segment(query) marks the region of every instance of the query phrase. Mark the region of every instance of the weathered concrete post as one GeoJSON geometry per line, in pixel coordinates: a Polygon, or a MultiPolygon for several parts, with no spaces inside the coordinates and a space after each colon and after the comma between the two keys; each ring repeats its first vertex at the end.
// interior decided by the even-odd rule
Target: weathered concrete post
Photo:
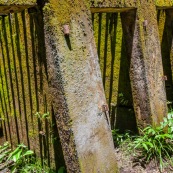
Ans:
{"type": "Polygon", "coordinates": [[[165,88],[165,84],[163,70],[161,53],[160,46],[159,34],[158,30],[156,8],[154,2],[155,1],[142,1],[139,5],[138,13],[139,17],[141,14],[141,20],[142,24],[140,24],[141,28],[140,27],[141,40],[143,43],[143,51],[144,59],[146,74],[146,80],[148,87],[149,104],[151,109],[151,114],[148,116],[151,116],[152,123],[153,125],[157,124],[161,121],[162,121],[167,112],[166,97],[165,88]],[[141,4],[141,9],[140,7],[141,4]]]}
{"type": "Polygon", "coordinates": [[[167,110],[165,89],[164,84],[162,61],[160,47],[159,37],[158,30],[156,12],[156,7],[153,1],[140,0],[142,1],[138,1],[136,17],[132,14],[130,15],[133,17],[129,18],[132,22],[125,22],[125,19],[127,19],[129,14],[122,14],[123,22],[123,26],[126,37],[128,48],[129,53],[131,57],[131,61],[130,74],[134,105],[137,121],[139,127],[144,127],[148,124],[157,125],[163,118],[166,114],[167,110]],[[128,40],[130,44],[128,46],[128,40]]]}
{"type": "Polygon", "coordinates": [[[167,112],[165,85],[163,70],[161,54],[158,29],[157,22],[156,5],[167,6],[173,5],[169,0],[165,1],[150,1],[142,0],[138,1],[128,0],[122,1],[118,0],[116,1],[102,0],[96,1],[92,1],[93,12],[116,12],[116,10],[122,13],[122,21],[124,36],[126,40],[126,43],[128,55],[131,62],[130,71],[130,76],[134,107],[135,112],[138,126],[142,128],[148,124],[157,125],[163,118],[167,112]],[[136,11],[134,10],[136,7],[136,11]],[[132,9],[132,11],[129,10],[132,9]]]}
{"type": "Polygon", "coordinates": [[[105,173],[114,173],[118,172],[116,163],[113,143],[110,128],[107,122],[104,111],[102,107],[106,102],[102,82],[94,40],[93,36],[92,25],[88,8],[83,0],[65,0],[67,1],[61,0],[58,1],[50,0],[45,5],[43,9],[45,28],[45,36],[47,57],[49,74],[49,86],[59,131],[61,141],[68,172],[71,173],[76,173],[80,172],[85,173],[92,173],[96,172],[105,173]]]}

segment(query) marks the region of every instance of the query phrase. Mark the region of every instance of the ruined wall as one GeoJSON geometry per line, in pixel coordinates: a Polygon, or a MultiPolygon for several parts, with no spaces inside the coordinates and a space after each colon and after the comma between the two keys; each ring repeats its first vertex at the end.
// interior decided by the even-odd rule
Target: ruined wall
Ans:
{"type": "MultiPolygon", "coordinates": [[[[129,64],[130,64],[129,59],[131,56],[126,55],[129,54],[128,49],[133,49],[129,45],[130,33],[127,33],[127,37],[123,35],[128,24],[127,19],[130,15],[126,15],[126,19],[124,17],[124,26],[121,26],[123,18],[120,18],[120,14],[125,14],[130,13],[127,11],[134,10],[131,8],[136,8],[136,14],[138,19],[133,23],[138,25],[139,37],[136,39],[141,40],[138,46],[142,46],[141,55],[143,58],[144,63],[143,70],[148,70],[142,73],[148,75],[148,78],[142,77],[142,78],[152,85],[147,87],[148,83],[144,84],[147,89],[146,91],[142,91],[143,94],[148,92],[147,90],[151,87],[155,86],[154,87],[156,90],[156,83],[159,82],[162,89],[162,93],[164,96],[164,90],[163,86],[166,84],[167,100],[172,101],[172,72],[170,58],[171,55],[170,48],[172,44],[171,29],[171,9],[166,11],[165,15],[165,9],[172,7],[172,1],[155,1],[155,5],[152,1],[145,5],[141,2],[135,1],[116,1],[112,2],[93,1],[91,10],[94,14],[93,15],[95,36],[97,44],[98,50],[98,54],[100,57],[100,64],[102,72],[103,80],[103,84],[105,85],[105,89],[107,101],[110,107],[110,115],[113,121],[113,116],[115,115],[116,122],[120,122],[117,118],[120,111],[120,119],[123,121],[121,122],[124,128],[125,126],[125,119],[129,123],[131,118],[132,124],[130,125],[134,128],[135,122],[134,114],[130,111],[133,110],[133,102],[129,84],[134,82],[133,81],[131,76],[131,82],[129,78],[130,73],[129,64]],[[161,43],[162,59],[162,63],[160,61],[160,53],[156,54],[158,63],[162,65],[163,62],[163,67],[156,70],[160,71],[160,75],[157,78],[161,81],[156,80],[156,73],[152,78],[153,70],[155,65],[153,64],[149,73],[150,68],[147,64],[147,56],[151,56],[152,51],[150,50],[148,55],[149,46],[147,42],[147,36],[150,40],[150,42],[154,40],[150,36],[153,31],[148,29],[153,27],[151,23],[148,21],[153,20],[152,22],[156,23],[156,20],[160,21],[158,24],[160,29],[159,30],[160,39],[161,43]],[[121,100],[127,101],[129,104],[126,105],[128,111],[122,112],[122,108],[118,109],[119,106],[122,107],[121,100]],[[106,20],[112,20],[108,17],[110,19],[105,19],[105,12],[107,12],[107,16],[114,15],[114,20],[113,24],[108,22],[107,26],[106,25],[106,20]],[[167,18],[169,30],[164,28],[165,17],[167,18]],[[115,46],[114,44],[115,49],[113,50],[111,46],[111,41],[114,40],[115,46]],[[146,8],[147,7],[146,11],[148,11],[148,16],[141,12],[146,8]],[[148,30],[145,31],[144,24],[145,20],[149,26],[145,26],[148,30]],[[165,84],[164,85],[164,75],[168,76],[165,84]],[[110,25],[113,25],[116,29],[113,34],[112,30],[113,27],[110,25]],[[112,61],[112,54],[116,54],[114,56],[115,61],[112,61]],[[117,111],[114,115],[114,105],[117,111]],[[158,14],[156,19],[156,8],[158,9],[157,14],[158,14]],[[121,61],[122,70],[119,65],[121,61]],[[106,34],[106,27],[109,29],[106,34]],[[113,87],[111,89],[110,84],[112,83],[113,87]],[[98,6],[101,8],[93,8],[98,6]],[[125,41],[125,37],[129,40],[125,41]],[[151,82],[151,77],[154,83],[151,82]],[[154,11],[150,13],[151,9],[154,11]],[[120,79],[121,73],[123,75],[120,79]],[[163,35],[163,41],[161,40],[163,35]],[[120,54],[120,48],[122,51],[120,54]],[[111,82],[110,82],[112,76],[112,82],[111,82]],[[124,98],[122,97],[124,92],[124,98]],[[164,70],[162,73],[162,68],[164,70]],[[112,99],[112,102],[109,101],[112,99]],[[117,16],[119,16],[117,20],[117,16]],[[170,46],[166,46],[169,44],[170,46]],[[129,115],[132,113],[133,115],[129,115]],[[110,8],[103,8],[108,7],[110,8]],[[123,7],[119,8],[116,7],[123,7]],[[118,26],[117,21],[119,24],[118,26]]],[[[163,114],[165,115],[166,111],[160,110],[160,114],[159,111],[161,105],[158,109],[158,113],[155,111],[150,113],[146,111],[149,118],[151,113],[158,118],[151,119],[148,121],[160,121],[163,114]]],[[[149,101],[147,102],[149,109],[154,110],[158,103],[163,105],[159,95],[154,104],[149,101]]],[[[151,99],[155,99],[158,94],[154,95],[154,89],[150,90],[147,97],[151,97],[151,99]]],[[[146,96],[142,95],[140,97],[138,90],[137,95],[135,100],[141,97],[141,101],[144,100],[146,96]]],[[[158,33],[157,25],[154,25],[156,29],[156,33],[158,33]]],[[[151,64],[153,58],[148,58],[151,64]]],[[[137,58],[133,60],[137,62],[137,58]]],[[[134,37],[133,32],[131,37],[134,37]]],[[[136,109],[136,116],[138,113],[136,109]]],[[[132,40],[134,43],[134,38],[132,40]]],[[[140,78],[135,78],[138,80],[140,78]]],[[[159,48],[158,48],[157,47],[159,53],[159,48]]],[[[152,44],[150,47],[154,45],[152,44]]],[[[153,49],[157,50],[153,47],[153,49]]],[[[138,85],[137,83],[134,85],[138,85]]],[[[133,94],[134,97],[134,91],[133,94]]]]}
{"type": "MultiPolygon", "coordinates": [[[[140,126],[143,127],[147,124],[157,124],[166,113],[166,102],[163,75],[167,75],[168,79],[166,83],[171,101],[172,85],[171,67],[172,61],[172,38],[168,37],[172,34],[172,10],[165,10],[166,6],[172,5],[172,1],[156,1],[154,5],[152,1],[120,1],[104,1],[100,0],[79,2],[49,0],[43,7],[44,18],[42,14],[42,9],[36,8],[31,8],[20,13],[24,5],[23,0],[17,12],[0,18],[0,33],[0,112],[5,138],[14,145],[23,142],[38,153],[42,159],[46,159],[49,165],[52,164],[58,168],[63,165],[62,147],[69,172],[88,172],[100,170],[114,170],[118,171],[116,167],[111,134],[102,106],[106,102],[103,90],[104,87],[112,121],[112,127],[127,127],[131,123],[131,127],[136,125],[133,108],[140,126]],[[64,36],[62,29],[64,24],[70,24],[70,36],[64,36]],[[102,75],[98,64],[97,52],[98,52],[102,75]],[[101,167],[102,163],[109,165],[109,168],[101,167]],[[93,37],[92,23],[94,27],[95,43],[93,37]],[[155,4],[160,7],[157,13],[155,4]],[[159,33],[162,45],[160,50],[159,33]],[[159,32],[157,26],[157,19],[159,25],[159,32]],[[93,14],[89,12],[90,6],[93,14]],[[162,67],[162,61],[164,66],[164,73],[162,67]],[[166,33],[167,39],[163,37],[166,33]],[[95,167],[91,165],[94,161],[95,167]],[[97,53],[95,48],[96,41],[97,53]],[[163,59],[161,59],[161,50],[163,59]],[[122,123],[123,125],[115,126],[122,123]]],[[[10,9],[7,13],[13,13],[10,9]]]]}
{"type": "Polygon", "coordinates": [[[41,159],[47,161],[47,164],[57,168],[64,165],[61,146],[59,139],[57,128],[54,115],[54,110],[48,88],[48,79],[46,57],[45,51],[43,23],[41,11],[34,9],[25,10],[20,13],[14,13],[0,18],[0,24],[1,26],[0,35],[0,103],[1,107],[0,112],[2,121],[4,128],[5,139],[10,141],[14,146],[19,143],[23,143],[36,152],[41,159]]]}

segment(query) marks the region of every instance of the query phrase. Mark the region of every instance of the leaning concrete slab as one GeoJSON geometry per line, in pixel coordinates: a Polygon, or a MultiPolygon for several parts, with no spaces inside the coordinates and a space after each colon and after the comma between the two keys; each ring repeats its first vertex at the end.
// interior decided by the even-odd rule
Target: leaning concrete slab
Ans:
{"type": "Polygon", "coordinates": [[[66,1],[62,0],[58,1],[51,0],[43,7],[45,27],[45,37],[48,67],[49,73],[49,82],[50,94],[52,98],[62,146],[66,163],[68,173],[76,173],[80,172],[85,173],[93,173],[97,172],[106,173],[114,173],[118,172],[116,162],[113,143],[110,128],[108,124],[106,115],[107,111],[105,105],[106,101],[102,84],[102,80],[98,60],[96,49],[93,36],[92,23],[89,10],[85,5],[84,1],[80,1],[76,0],[72,2],[71,0],[66,1]]]}
{"type": "Polygon", "coordinates": [[[141,19],[139,22],[141,26],[140,27],[140,32],[141,40],[143,43],[143,52],[145,65],[146,75],[146,79],[148,87],[149,104],[150,104],[151,109],[151,113],[150,115],[152,120],[152,124],[155,125],[160,123],[163,119],[167,112],[166,97],[165,88],[165,84],[163,70],[162,59],[160,47],[159,35],[157,21],[157,16],[155,4],[151,1],[148,2],[144,0],[139,5],[138,13],[139,17],[141,14],[141,19]]]}
{"type": "Polygon", "coordinates": [[[165,89],[164,84],[165,84],[162,63],[158,30],[155,4],[153,2],[149,2],[144,0],[145,1],[138,2],[138,6],[136,16],[130,18],[129,22],[125,22],[129,15],[128,13],[123,15],[123,27],[125,32],[127,36],[127,47],[132,46],[127,50],[130,50],[129,53],[131,56],[131,62],[130,73],[131,83],[133,95],[134,107],[138,124],[139,127],[144,128],[147,124],[158,125],[162,121],[167,112],[166,97],[165,89]],[[129,40],[132,44],[128,44],[129,40]]]}

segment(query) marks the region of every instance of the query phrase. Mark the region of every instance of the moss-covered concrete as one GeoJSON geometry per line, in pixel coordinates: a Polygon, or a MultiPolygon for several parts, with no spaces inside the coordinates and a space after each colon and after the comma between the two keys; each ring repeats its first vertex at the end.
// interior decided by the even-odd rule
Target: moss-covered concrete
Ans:
{"type": "Polygon", "coordinates": [[[32,4],[30,5],[7,5],[1,6],[0,4],[0,15],[7,15],[7,14],[15,12],[15,13],[20,12],[25,9],[35,6],[37,4],[32,4]]]}
{"type": "Polygon", "coordinates": [[[102,105],[106,103],[98,61],[96,49],[93,36],[91,16],[89,11],[86,7],[84,1],[60,1],[50,0],[43,9],[44,11],[45,33],[49,74],[50,88],[53,97],[53,101],[55,108],[55,113],[61,141],[68,172],[113,172],[117,172],[117,169],[113,143],[110,129],[105,118],[105,114],[102,109],[102,105]],[[70,28],[70,32],[68,36],[63,33],[63,24],[68,24],[70,28]]]}
{"type": "MultiPolygon", "coordinates": [[[[11,142],[12,146],[14,146],[18,143],[23,143],[32,149],[41,157],[42,161],[46,161],[51,167],[57,169],[65,164],[63,159],[61,145],[58,136],[54,121],[52,119],[54,116],[51,96],[48,96],[47,69],[46,64],[45,53],[44,36],[42,15],[40,10],[34,8],[32,9],[26,10],[20,13],[13,13],[0,18],[0,23],[1,27],[0,34],[0,56],[2,57],[0,60],[0,100],[2,116],[0,117],[4,117],[4,131],[5,139],[11,142]],[[49,112],[49,117],[45,118],[42,118],[42,114],[49,112]],[[40,112],[39,116],[35,113],[40,112]],[[58,149],[54,147],[58,146],[58,149]]],[[[25,6],[26,9],[29,6],[25,6]]]]}
{"type": "Polygon", "coordinates": [[[25,6],[30,5],[36,5],[37,4],[37,0],[0,0],[0,5],[4,6],[5,5],[27,5],[25,6]]]}
{"type": "Polygon", "coordinates": [[[126,7],[122,8],[118,7],[120,8],[114,7],[115,8],[111,7],[105,7],[107,8],[103,7],[99,7],[95,8],[96,7],[91,7],[90,9],[92,13],[119,13],[126,12],[137,8],[133,7],[128,7],[130,8],[126,7]]]}
{"type": "MultiPolygon", "coordinates": [[[[107,102],[110,108],[111,128],[118,128],[121,130],[129,129],[130,130],[136,130],[136,122],[133,109],[133,103],[130,83],[129,74],[130,58],[126,49],[125,36],[123,32],[122,23],[122,19],[127,25],[127,20],[120,17],[120,14],[124,13],[122,9],[122,13],[93,13],[92,16],[93,20],[94,32],[98,53],[101,71],[102,73],[103,83],[105,91],[107,102]]],[[[129,14],[129,11],[124,12],[128,14],[129,14]]],[[[131,9],[132,13],[134,11],[131,9]]]]}
{"type": "MultiPolygon", "coordinates": [[[[168,50],[165,44],[171,46],[170,42],[172,14],[173,1],[165,0],[149,1],[143,0],[139,1],[134,0],[116,1],[112,0],[78,1],[50,0],[43,4],[39,2],[39,8],[32,8],[25,12],[14,14],[9,14],[5,17],[1,17],[0,46],[0,95],[0,112],[4,119],[5,137],[13,144],[23,142],[38,153],[42,159],[46,159],[49,165],[54,165],[57,169],[64,164],[61,145],[63,150],[68,172],[118,172],[116,165],[111,133],[101,106],[107,102],[111,112],[112,128],[116,119],[118,123],[128,120],[124,125],[134,126],[133,105],[136,115],[138,126],[143,127],[147,124],[158,124],[166,113],[166,97],[163,76],[167,75],[166,87],[172,85],[171,73],[172,57],[172,49],[168,50]],[[66,23],[70,28],[70,35],[64,35],[63,27],[66,23]],[[157,15],[155,6],[159,9],[164,9],[162,16],[157,15]],[[50,116],[46,118],[41,117],[44,112],[50,112],[50,116]],[[162,38],[165,33],[169,33],[167,39],[162,38]],[[162,51],[164,72],[162,66],[161,49],[162,51]],[[44,26],[42,17],[42,9],[44,13],[44,26]],[[99,56],[100,68],[98,64],[97,53],[99,56]],[[98,51],[94,44],[94,35],[98,51]],[[91,19],[93,19],[94,29],[94,34],[91,19]],[[162,44],[160,51],[159,37],[162,44]],[[159,31],[156,27],[159,22],[159,31]],[[170,60],[164,60],[168,56],[170,60]],[[133,95],[133,100],[131,94],[131,87],[133,95]],[[119,113],[119,119],[115,116],[119,113]],[[41,113],[35,115],[36,111],[41,113]],[[48,59],[48,72],[47,69],[47,61],[48,59]],[[44,41],[44,31],[46,36],[44,41]],[[45,51],[47,51],[47,60],[45,51]],[[105,98],[103,86],[105,90],[105,98]]],[[[7,1],[0,1],[0,13],[4,14],[18,12],[26,8],[35,6],[36,1],[7,1]]],[[[172,97],[168,92],[169,97],[170,102],[172,97]]]]}
{"type": "Polygon", "coordinates": [[[115,0],[117,1],[111,0],[90,0],[90,7],[97,7],[101,8],[103,7],[107,8],[109,7],[113,7],[117,8],[118,7],[122,8],[123,6],[123,8],[132,7],[137,7],[137,1],[135,0],[123,0],[125,1],[119,0],[115,0]]]}
{"type": "MultiPolygon", "coordinates": [[[[139,20],[135,22],[138,28],[139,26],[139,39],[141,48],[140,52],[143,57],[140,61],[143,63],[144,74],[141,76],[145,82],[144,81],[146,90],[145,94],[146,101],[146,108],[151,112],[146,112],[145,116],[147,120],[151,119],[151,123],[154,125],[155,124],[159,124],[159,123],[164,118],[162,117],[166,115],[167,108],[166,110],[166,98],[163,78],[163,74],[162,59],[161,54],[159,37],[157,21],[157,16],[155,4],[152,2],[142,1],[142,2],[138,4],[138,8],[137,13],[139,20]]],[[[139,91],[138,91],[135,98],[134,99],[134,103],[135,103],[137,99],[139,101],[136,106],[140,104],[139,103],[145,99],[140,100],[139,91]]],[[[138,115],[140,115],[142,110],[138,110],[138,115]]],[[[144,91],[140,93],[142,94],[141,98],[143,98],[144,91]]],[[[145,104],[143,101],[141,106],[145,104]]],[[[133,98],[134,96],[136,94],[133,94],[133,98]]],[[[140,84],[140,88],[142,88],[141,86],[140,84]]]]}
{"type": "Polygon", "coordinates": [[[0,15],[4,15],[10,13],[17,12],[21,12],[23,10],[37,5],[37,0],[0,0],[0,15]]]}
{"type": "MultiPolygon", "coordinates": [[[[147,2],[131,1],[120,2],[116,1],[93,1],[91,10],[93,13],[98,12],[105,12],[109,13],[112,11],[117,13],[126,14],[123,20],[124,24],[124,35],[126,32],[127,35],[125,39],[125,46],[127,50],[122,52],[128,52],[129,59],[131,59],[131,66],[130,73],[131,83],[133,94],[133,102],[135,107],[136,117],[138,122],[138,126],[144,126],[151,123],[158,124],[166,113],[166,100],[164,88],[164,82],[162,79],[163,72],[162,67],[162,62],[159,42],[158,37],[156,10],[156,5],[160,8],[164,8],[169,7],[170,9],[172,5],[172,1],[151,1],[147,2]],[[133,7],[137,9],[136,13],[137,17],[131,23],[127,22],[128,14],[129,16],[133,7]],[[157,60],[153,66],[153,67],[150,66],[152,61],[150,57],[153,51],[151,51],[151,46],[155,51],[152,56],[157,56],[157,60]],[[160,94],[154,93],[157,85],[160,94]],[[153,69],[157,67],[157,69],[154,73],[153,69]],[[156,39],[154,42],[154,38],[156,39]],[[141,69],[139,72],[139,68],[141,69]]],[[[100,27],[100,21],[93,17],[94,21],[94,28],[96,41],[101,42],[101,44],[98,44],[98,53],[100,49],[101,53],[99,53],[101,69],[103,74],[103,82],[104,84],[106,79],[107,83],[105,89],[107,100],[110,104],[110,98],[115,98],[110,107],[114,108],[120,104],[116,101],[118,97],[116,93],[120,92],[120,100],[128,102],[127,108],[130,110],[132,108],[128,107],[132,103],[131,96],[125,93],[130,93],[130,88],[126,82],[129,80],[128,77],[129,73],[122,72],[126,78],[122,78],[123,83],[119,80],[120,90],[116,85],[111,88],[110,83],[108,80],[109,76],[113,75],[113,81],[117,82],[118,80],[119,68],[120,61],[124,62],[123,57],[123,53],[120,54],[120,58],[116,50],[115,59],[117,61],[119,58],[119,62],[114,63],[118,66],[112,70],[108,63],[112,63],[111,54],[109,54],[110,50],[110,46],[108,43],[106,49],[106,54],[102,53],[106,48],[102,46],[102,42],[106,39],[104,24],[100,27]],[[102,64],[102,63],[106,57],[106,68],[102,64]],[[104,79],[104,69],[106,69],[107,77],[104,79]],[[128,89],[123,90],[122,87],[127,87],[128,89]],[[99,33],[102,35],[98,37],[99,33]],[[110,91],[112,92],[110,97],[110,91]]],[[[116,33],[112,38],[116,40],[114,46],[119,50],[122,46],[117,40],[118,37],[122,37],[118,30],[122,29],[120,24],[116,29],[116,33]]],[[[102,17],[102,21],[106,20],[102,17]]],[[[124,67],[128,66],[128,62],[124,67]]],[[[117,114],[115,114],[115,118],[117,118],[117,114]]],[[[110,26],[111,24],[107,24],[110,26]]]]}
{"type": "Polygon", "coordinates": [[[169,105],[171,108],[171,103],[173,100],[173,95],[172,78],[172,26],[173,14],[171,9],[166,9],[168,10],[158,10],[157,14],[158,18],[159,31],[161,46],[162,57],[164,74],[166,76],[165,85],[167,96],[167,101],[169,101],[169,105]]]}
{"type": "Polygon", "coordinates": [[[171,0],[155,0],[155,5],[162,8],[168,7],[169,9],[172,5],[173,7],[173,1],[171,0]]]}

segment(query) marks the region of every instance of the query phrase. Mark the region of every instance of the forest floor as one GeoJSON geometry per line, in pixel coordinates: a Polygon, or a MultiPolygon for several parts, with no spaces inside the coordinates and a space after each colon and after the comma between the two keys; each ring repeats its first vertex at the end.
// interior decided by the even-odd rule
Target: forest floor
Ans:
{"type": "Polygon", "coordinates": [[[159,166],[154,160],[147,164],[145,164],[134,156],[133,157],[133,153],[129,153],[129,151],[127,151],[127,148],[125,144],[123,147],[116,148],[115,150],[116,156],[118,167],[120,171],[120,173],[173,173],[173,169],[167,164],[165,162],[164,167],[165,168],[161,171],[159,168],[159,166]]]}

